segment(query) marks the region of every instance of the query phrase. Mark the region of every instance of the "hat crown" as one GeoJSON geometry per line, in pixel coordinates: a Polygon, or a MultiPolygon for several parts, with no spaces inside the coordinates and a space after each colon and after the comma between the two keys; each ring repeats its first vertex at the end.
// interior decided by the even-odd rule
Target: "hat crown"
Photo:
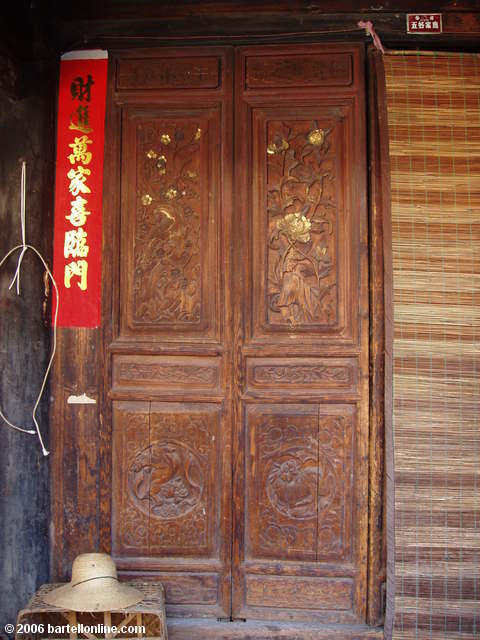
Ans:
{"type": "Polygon", "coordinates": [[[102,553],[85,553],[76,557],[72,566],[72,571],[71,586],[79,583],[97,578],[117,578],[117,574],[115,565],[112,559],[109,555],[102,553]]]}

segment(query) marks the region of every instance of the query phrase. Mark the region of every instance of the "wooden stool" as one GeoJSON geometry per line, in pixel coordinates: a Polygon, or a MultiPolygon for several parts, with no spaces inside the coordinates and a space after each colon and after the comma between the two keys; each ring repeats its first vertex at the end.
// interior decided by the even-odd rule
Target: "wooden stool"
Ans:
{"type": "Polygon", "coordinates": [[[33,595],[26,608],[19,611],[15,636],[17,640],[38,640],[42,638],[48,638],[76,640],[83,638],[94,640],[101,638],[115,639],[126,638],[154,638],[160,640],[167,640],[167,629],[165,617],[164,590],[162,585],[142,582],[136,579],[127,583],[144,593],[143,601],[124,609],[105,612],[77,612],[63,609],[44,603],[42,597],[61,585],[57,584],[45,584],[33,595]],[[121,627],[138,627],[131,633],[121,631],[121,627]],[[118,630],[112,633],[112,626],[118,630]]]}

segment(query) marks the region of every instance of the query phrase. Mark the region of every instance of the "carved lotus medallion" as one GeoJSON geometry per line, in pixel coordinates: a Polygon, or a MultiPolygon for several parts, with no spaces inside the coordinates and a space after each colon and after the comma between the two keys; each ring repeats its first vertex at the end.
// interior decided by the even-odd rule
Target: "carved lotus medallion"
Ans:
{"type": "Polygon", "coordinates": [[[317,483],[317,467],[310,462],[304,465],[300,459],[292,456],[274,463],[267,477],[266,492],[273,507],[282,514],[294,519],[304,519],[315,518],[317,511],[316,505],[317,483]]]}
{"type": "Polygon", "coordinates": [[[272,506],[277,511],[291,519],[298,520],[304,520],[317,517],[318,513],[328,508],[336,492],[336,481],[332,466],[328,459],[324,458],[318,465],[307,452],[297,451],[276,457],[266,475],[266,493],[272,506]]]}

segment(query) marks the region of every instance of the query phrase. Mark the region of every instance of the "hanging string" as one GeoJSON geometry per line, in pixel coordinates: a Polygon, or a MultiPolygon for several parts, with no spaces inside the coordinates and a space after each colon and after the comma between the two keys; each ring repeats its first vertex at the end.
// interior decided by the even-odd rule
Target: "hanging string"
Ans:
{"type": "Polygon", "coordinates": [[[363,28],[366,30],[367,34],[372,36],[374,46],[384,54],[385,54],[385,50],[379,37],[375,30],[371,21],[359,21],[357,24],[359,28],[363,28]]]}
{"type": "Polygon", "coordinates": [[[21,191],[21,212],[22,244],[14,247],[6,254],[0,262],[0,269],[8,258],[16,252],[20,250],[16,271],[9,288],[10,291],[16,281],[17,295],[20,293],[20,270],[24,255],[28,250],[32,250],[38,257],[41,261],[52,283],[55,290],[55,309],[53,323],[53,343],[50,357],[37,398],[32,411],[32,419],[36,429],[29,429],[17,425],[8,420],[0,406],[0,416],[5,423],[10,427],[18,431],[29,434],[37,435],[44,456],[49,455],[49,451],[45,447],[37,417],[37,410],[44,392],[49,374],[52,366],[56,350],[57,336],[57,323],[59,304],[59,294],[57,285],[52,273],[43,257],[35,247],[26,243],[25,220],[26,162],[22,162],[21,191]]]}

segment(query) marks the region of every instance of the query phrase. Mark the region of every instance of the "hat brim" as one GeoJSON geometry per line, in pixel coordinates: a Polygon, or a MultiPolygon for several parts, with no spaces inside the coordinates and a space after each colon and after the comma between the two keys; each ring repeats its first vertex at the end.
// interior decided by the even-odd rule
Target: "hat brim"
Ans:
{"type": "Polygon", "coordinates": [[[54,606],[79,612],[94,612],[124,609],[140,602],[143,598],[143,594],[138,590],[109,579],[108,582],[103,580],[101,585],[98,581],[74,585],[70,583],[53,590],[42,597],[45,603],[54,606]]]}

